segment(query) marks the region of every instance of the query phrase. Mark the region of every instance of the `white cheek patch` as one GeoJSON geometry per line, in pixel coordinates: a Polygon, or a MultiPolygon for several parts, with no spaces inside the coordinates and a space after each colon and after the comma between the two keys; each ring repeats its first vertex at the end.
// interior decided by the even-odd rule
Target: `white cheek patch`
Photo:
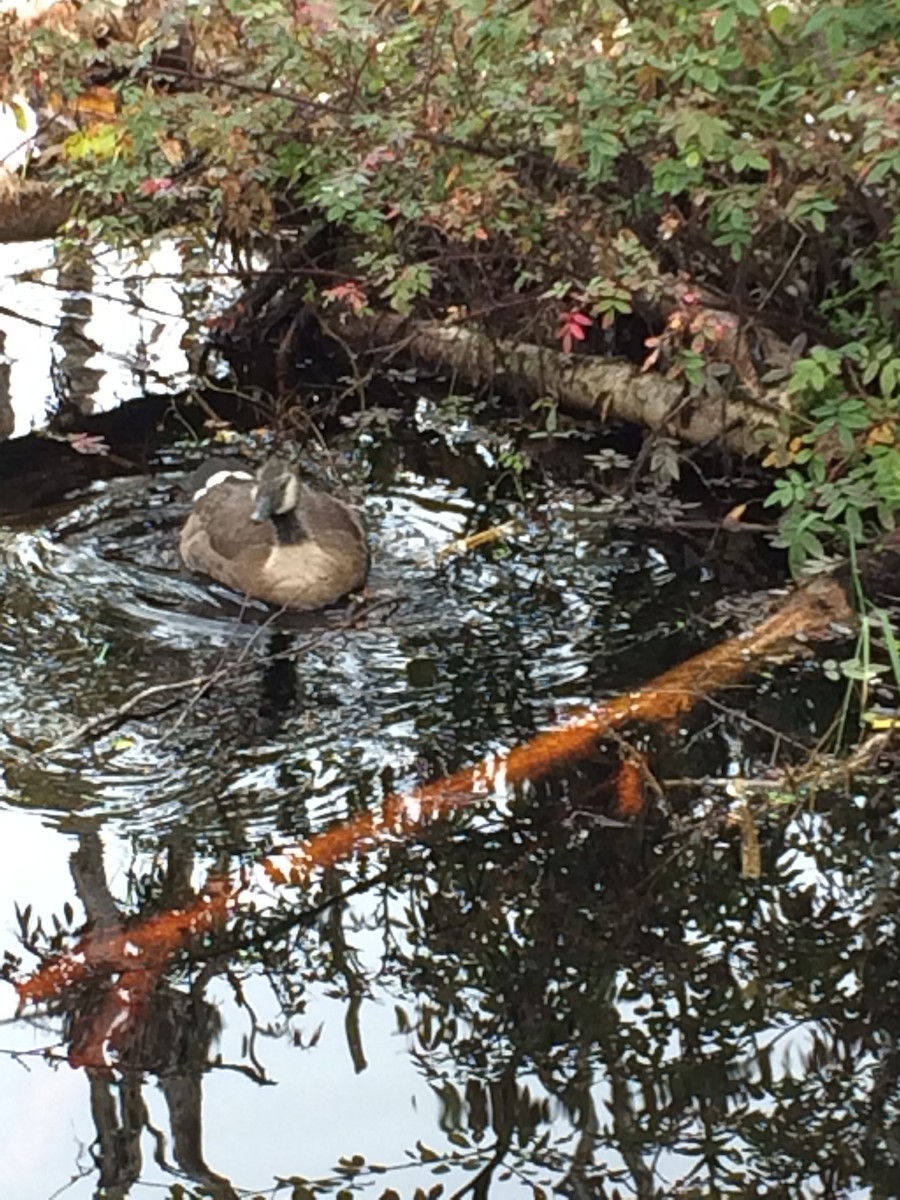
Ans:
{"type": "Polygon", "coordinates": [[[230,479],[233,479],[253,482],[254,476],[246,472],[240,471],[233,471],[223,470],[212,475],[200,489],[195,492],[193,499],[195,503],[208,492],[220,484],[230,479]]]}

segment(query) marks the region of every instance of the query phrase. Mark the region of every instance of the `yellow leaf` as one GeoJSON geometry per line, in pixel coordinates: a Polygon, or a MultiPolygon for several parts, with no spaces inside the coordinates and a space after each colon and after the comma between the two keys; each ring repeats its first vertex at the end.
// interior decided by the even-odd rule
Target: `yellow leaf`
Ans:
{"type": "Polygon", "coordinates": [[[109,118],[115,116],[118,111],[118,96],[111,88],[99,86],[73,97],[65,97],[60,93],[51,93],[48,100],[48,106],[55,112],[63,112],[73,115],[90,115],[109,118]]]}
{"type": "Polygon", "coordinates": [[[748,805],[744,803],[740,809],[741,834],[742,874],[744,878],[757,879],[761,878],[761,853],[758,833],[752,814],[748,805]]]}
{"type": "Polygon", "coordinates": [[[157,136],[157,142],[159,147],[170,166],[177,167],[182,164],[184,157],[183,149],[180,142],[176,139],[164,137],[160,132],[157,136]]]}
{"type": "Polygon", "coordinates": [[[762,466],[767,469],[781,469],[789,465],[792,461],[792,457],[788,451],[782,444],[772,449],[763,459],[762,466]]]}
{"type": "Polygon", "coordinates": [[[892,445],[896,442],[896,429],[895,422],[888,420],[874,425],[869,431],[866,438],[867,445],[873,445],[877,444],[892,445]]]}
{"type": "Polygon", "coordinates": [[[725,515],[723,524],[727,527],[734,527],[740,524],[746,512],[747,506],[745,502],[734,507],[725,515]]]}
{"type": "Polygon", "coordinates": [[[863,718],[869,726],[874,730],[879,731],[885,731],[900,728],[900,716],[880,713],[866,713],[863,718]]]}
{"type": "Polygon", "coordinates": [[[72,134],[65,142],[65,153],[68,160],[75,161],[90,158],[102,160],[116,159],[121,151],[123,143],[122,132],[118,126],[107,123],[93,125],[84,130],[72,134]]]}
{"type": "Polygon", "coordinates": [[[98,86],[76,97],[73,103],[76,113],[81,114],[90,114],[103,117],[114,117],[118,110],[118,95],[109,88],[98,86]]]}
{"type": "Polygon", "coordinates": [[[785,4],[777,4],[768,11],[768,18],[772,28],[778,35],[784,28],[790,19],[791,15],[790,8],[785,4]]]}

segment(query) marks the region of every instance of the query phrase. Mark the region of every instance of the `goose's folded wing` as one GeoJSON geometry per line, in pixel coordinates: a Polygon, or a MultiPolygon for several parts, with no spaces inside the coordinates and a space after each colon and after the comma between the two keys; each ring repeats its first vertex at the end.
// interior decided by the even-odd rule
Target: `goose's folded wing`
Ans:
{"type": "Polygon", "coordinates": [[[251,520],[253,487],[244,481],[227,479],[199,497],[183,529],[181,540],[182,554],[188,566],[220,578],[223,564],[230,564],[244,571],[265,563],[275,545],[275,532],[268,522],[256,523],[251,520]]]}

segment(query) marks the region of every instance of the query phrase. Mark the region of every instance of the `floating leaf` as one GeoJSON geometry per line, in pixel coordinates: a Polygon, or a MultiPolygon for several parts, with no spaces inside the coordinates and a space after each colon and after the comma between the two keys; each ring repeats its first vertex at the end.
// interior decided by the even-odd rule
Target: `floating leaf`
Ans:
{"type": "Polygon", "coordinates": [[[757,880],[761,878],[761,853],[758,833],[754,819],[749,806],[745,801],[740,808],[741,832],[742,874],[744,878],[757,880]]]}

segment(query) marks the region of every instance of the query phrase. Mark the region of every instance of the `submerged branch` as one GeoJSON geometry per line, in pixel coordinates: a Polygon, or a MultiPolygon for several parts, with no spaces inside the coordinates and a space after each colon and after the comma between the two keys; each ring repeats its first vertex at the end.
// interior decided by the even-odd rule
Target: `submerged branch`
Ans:
{"type": "MultiPolygon", "coordinates": [[[[303,886],[314,869],[326,869],[382,844],[408,839],[427,825],[476,800],[502,795],[507,787],[535,779],[590,752],[599,738],[611,735],[636,722],[667,723],[684,714],[709,693],[733,683],[764,664],[799,654],[809,639],[827,637],[839,626],[853,619],[843,586],[834,579],[820,578],[795,591],[777,611],[749,633],[739,635],[672,668],[642,688],[591,706],[574,718],[542,732],[528,742],[408,792],[390,795],[378,809],[361,814],[309,838],[297,847],[269,855],[259,865],[264,876],[278,885],[303,886]]],[[[115,1047],[116,1003],[127,1003],[131,1023],[151,981],[156,979],[174,954],[199,932],[221,925],[246,891],[247,880],[233,882],[211,881],[206,894],[187,907],[158,915],[127,931],[104,931],[86,936],[74,950],[52,960],[17,985],[21,1005],[51,1000],[90,974],[120,975],[131,987],[114,989],[82,1061],[105,1058],[106,1046],[115,1047]],[[135,983],[142,972],[145,976],[140,987],[135,983]]]]}
{"type": "Polygon", "coordinates": [[[810,639],[828,637],[839,626],[852,622],[853,616],[842,585],[831,578],[819,578],[792,593],[780,609],[756,628],[688,659],[638,690],[592,706],[565,723],[537,734],[531,741],[407,793],[390,795],[378,810],[363,813],[313,837],[293,850],[270,856],[260,865],[276,884],[301,884],[313,868],[326,868],[384,842],[409,837],[421,827],[479,799],[503,793],[506,787],[538,778],[590,752],[598,740],[637,722],[664,725],[689,711],[709,693],[734,683],[765,663],[798,655],[810,639]]]}

